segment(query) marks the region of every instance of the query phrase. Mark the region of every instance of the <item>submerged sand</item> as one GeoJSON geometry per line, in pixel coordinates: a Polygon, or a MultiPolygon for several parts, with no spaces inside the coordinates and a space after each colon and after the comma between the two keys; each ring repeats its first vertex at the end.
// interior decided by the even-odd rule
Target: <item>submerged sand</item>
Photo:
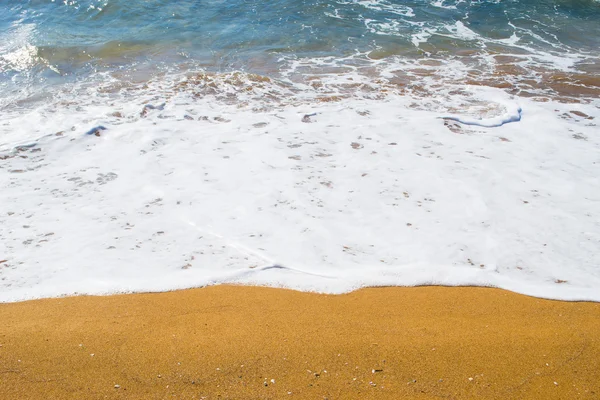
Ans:
{"type": "Polygon", "coordinates": [[[102,398],[155,399],[170,398],[269,399],[294,398],[317,399],[467,399],[600,399],[600,303],[562,302],[538,299],[496,289],[435,287],[363,289],[346,295],[326,295],[257,287],[220,286],[165,293],[50,299],[0,305],[0,399],[91,399],[102,398]]]}

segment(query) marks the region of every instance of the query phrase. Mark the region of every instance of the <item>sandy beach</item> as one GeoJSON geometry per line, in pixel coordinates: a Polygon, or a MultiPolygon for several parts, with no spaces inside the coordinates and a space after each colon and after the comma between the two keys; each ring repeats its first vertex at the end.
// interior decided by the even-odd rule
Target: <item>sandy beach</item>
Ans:
{"type": "Polygon", "coordinates": [[[176,292],[91,297],[87,296],[0,304],[0,399],[72,399],[120,398],[143,399],[181,398],[232,399],[250,398],[363,399],[368,398],[467,399],[595,399],[600,398],[600,304],[542,300],[496,289],[437,287],[397,288],[370,288],[343,295],[325,295],[258,287],[217,286],[176,292]]]}

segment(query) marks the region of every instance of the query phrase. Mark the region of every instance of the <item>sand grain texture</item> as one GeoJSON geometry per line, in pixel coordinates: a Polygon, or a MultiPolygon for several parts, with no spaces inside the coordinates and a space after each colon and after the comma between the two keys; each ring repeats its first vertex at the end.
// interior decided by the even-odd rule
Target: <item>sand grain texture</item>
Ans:
{"type": "Polygon", "coordinates": [[[600,304],[542,300],[495,289],[432,287],[410,288],[372,288],[338,296],[305,293],[270,288],[221,286],[167,293],[63,298],[0,305],[0,399],[152,399],[175,398],[239,399],[396,399],[400,398],[431,399],[600,399],[600,304]]]}

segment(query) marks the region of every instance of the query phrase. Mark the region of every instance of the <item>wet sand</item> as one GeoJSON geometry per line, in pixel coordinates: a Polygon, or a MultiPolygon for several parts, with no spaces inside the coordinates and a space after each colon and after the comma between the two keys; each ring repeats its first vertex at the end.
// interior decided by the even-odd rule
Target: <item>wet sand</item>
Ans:
{"type": "Polygon", "coordinates": [[[496,289],[432,287],[408,288],[372,288],[337,296],[255,287],[220,286],[166,293],[52,299],[0,305],[0,399],[161,399],[166,398],[259,399],[439,399],[600,399],[600,303],[559,302],[533,298],[496,289]]]}

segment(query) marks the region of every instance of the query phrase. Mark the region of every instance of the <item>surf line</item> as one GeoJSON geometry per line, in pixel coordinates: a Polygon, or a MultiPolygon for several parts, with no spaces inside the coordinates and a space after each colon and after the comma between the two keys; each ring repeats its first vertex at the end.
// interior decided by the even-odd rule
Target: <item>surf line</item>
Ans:
{"type": "Polygon", "coordinates": [[[467,125],[472,125],[484,127],[499,127],[505,124],[513,122],[517,122],[521,120],[522,116],[522,108],[518,105],[513,112],[508,112],[502,115],[496,117],[484,119],[479,119],[467,117],[457,116],[447,116],[439,117],[442,119],[455,121],[467,125]]]}

